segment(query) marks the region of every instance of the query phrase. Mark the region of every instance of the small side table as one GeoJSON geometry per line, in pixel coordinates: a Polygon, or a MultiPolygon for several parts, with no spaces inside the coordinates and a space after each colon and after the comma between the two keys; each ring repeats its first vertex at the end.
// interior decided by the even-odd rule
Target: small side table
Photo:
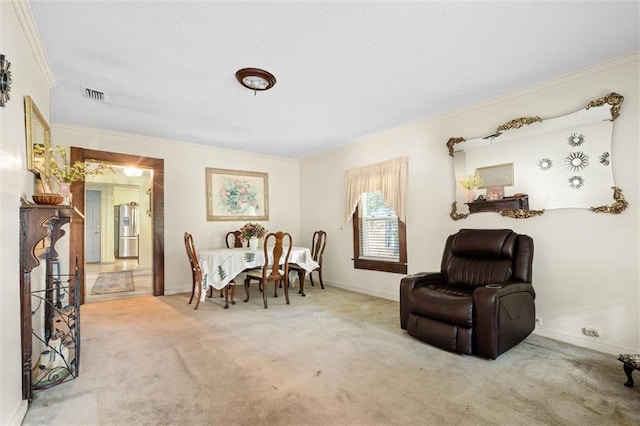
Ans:
{"type": "Polygon", "coordinates": [[[620,354],[617,359],[623,363],[623,368],[628,380],[624,385],[628,387],[632,387],[633,385],[632,370],[640,370],[640,354],[620,354]]]}

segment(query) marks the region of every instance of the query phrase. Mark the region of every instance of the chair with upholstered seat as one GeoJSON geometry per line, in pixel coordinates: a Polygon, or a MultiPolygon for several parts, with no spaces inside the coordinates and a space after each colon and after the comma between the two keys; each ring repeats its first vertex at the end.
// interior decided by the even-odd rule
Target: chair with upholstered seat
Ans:
{"type": "Polygon", "coordinates": [[[286,304],[290,304],[289,297],[289,258],[293,244],[291,235],[285,232],[281,232],[270,233],[266,235],[263,246],[263,253],[265,261],[261,269],[247,271],[244,285],[247,293],[246,303],[249,299],[249,283],[251,279],[255,279],[259,280],[262,288],[264,308],[268,308],[267,300],[268,282],[274,282],[274,297],[277,297],[277,288],[279,283],[283,283],[284,290],[285,294],[286,304]]]}
{"type": "MultiPolygon", "coordinates": [[[[312,259],[320,265],[314,269],[308,272],[310,280],[312,286],[316,286],[313,283],[312,272],[317,271],[320,284],[322,289],[324,289],[322,274],[322,270],[323,254],[325,249],[326,243],[326,232],[322,230],[314,232],[312,240],[311,253],[312,259]]],[[[301,267],[295,264],[291,264],[290,269],[299,272],[304,270],[301,267]]],[[[300,283],[301,288],[304,283],[300,283]]]]}
{"type": "Polygon", "coordinates": [[[400,286],[400,313],[401,327],[411,335],[430,344],[454,352],[478,355],[482,357],[494,359],[526,338],[535,329],[535,294],[532,284],[533,241],[529,236],[517,234],[508,229],[463,229],[447,238],[441,264],[441,271],[436,273],[422,273],[410,275],[402,279],[400,286]]]}
{"type": "MultiPolygon", "coordinates": [[[[184,238],[185,246],[190,264],[192,273],[192,290],[189,304],[191,304],[195,298],[196,303],[195,304],[194,310],[198,309],[202,293],[203,285],[203,281],[202,272],[198,262],[197,252],[194,245],[192,235],[185,231],[184,238]]],[[[228,309],[229,301],[229,285],[228,284],[224,289],[225,304],[223,308],[228,309]]]]}

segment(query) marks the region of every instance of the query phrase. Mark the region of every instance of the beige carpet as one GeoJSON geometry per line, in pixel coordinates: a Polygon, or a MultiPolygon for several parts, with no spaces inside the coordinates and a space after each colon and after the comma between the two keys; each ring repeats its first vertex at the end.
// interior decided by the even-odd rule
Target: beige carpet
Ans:
{"type": "Polygon", "coordinates": [[[82,307],[82,353],[80,378],[36,394],[23,425],[283,425],[483,425],[487,424],[528,425],[640,424],[640,376],[634,389],[624,387],[625,378],[621,364],[614,357],[533,335],[494,361],[453,354],[433,348],[407,335],[399,326],[398,303],[329,287],[325,290],[308,286],[306,299],[292,292],[291,305],[285,306],[283,297],[269,299],[269,310],[265,310],[255,285],[250,303],[242,303],[243,289],[238,289],[237,304],[224,311],[221,299],[207,300],[196,312],[187,304],[188,295],[137,298],[88,304],[82,307]]]}

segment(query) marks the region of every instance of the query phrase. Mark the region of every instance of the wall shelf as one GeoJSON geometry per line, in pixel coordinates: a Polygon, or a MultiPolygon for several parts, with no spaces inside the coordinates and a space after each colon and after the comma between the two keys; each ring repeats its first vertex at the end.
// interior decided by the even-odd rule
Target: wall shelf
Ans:
{"type": "MultiPolygon", "coordinates": [[[[30,203],[22,199],[20,210],[20,293],[22,380],[22,398],[31,401],[33,397],[33,338],[40,340],[47,346],[51,340],[63,342],[67,348],[73,346],[73,369],[77,376],[79,355],[79,310],[77,294],[79,283],[78,265],[76,260],[76,272],[68,277],[68,285],[62,286],[59,279],[53,273],[53,263],[59,259],[55,245],[66,233],[61,227],[71,221],[73,207],[65,205],[42,205],[30,203]],[[31,291],[31,271],[40,265],[41,258],[45,260],[45,273],[46,279],[45,290],[31,291]],[[57,321],[67,321],[69,327],[73,330],[72,334],[66,333],[57,325],[57,321]],[[34,300],[38,301],[34,309],[34,300]],[[34,325],[34,317],[37,321],[34,325]]],[[[48,385],[51,386],[62,381],[55,380],[49,375],[48,385]]],[[[71,358],[67,355],[64,362],[71,366],[71,358]]],[[[58,346],[57,351],[61,354],[66,351],[58,346]]]]}

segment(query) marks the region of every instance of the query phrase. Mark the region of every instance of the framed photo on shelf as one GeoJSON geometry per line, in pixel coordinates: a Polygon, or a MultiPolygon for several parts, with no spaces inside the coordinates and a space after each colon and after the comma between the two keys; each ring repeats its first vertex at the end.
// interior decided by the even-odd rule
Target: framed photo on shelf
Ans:
{"type": "Polygon", "coordinates": [[[268,198],[268,173],[211,168],[206,168],[206,187],[207,221],[214,221],[269,220],[268,198]]]}
{"type": "Polygon", "coordinates": [[[504,187],[502,186],[492,186],[487,188],[487,194],[486,199],[489,201],[496,200],[500,200],[504,198],[504,187]]]}

